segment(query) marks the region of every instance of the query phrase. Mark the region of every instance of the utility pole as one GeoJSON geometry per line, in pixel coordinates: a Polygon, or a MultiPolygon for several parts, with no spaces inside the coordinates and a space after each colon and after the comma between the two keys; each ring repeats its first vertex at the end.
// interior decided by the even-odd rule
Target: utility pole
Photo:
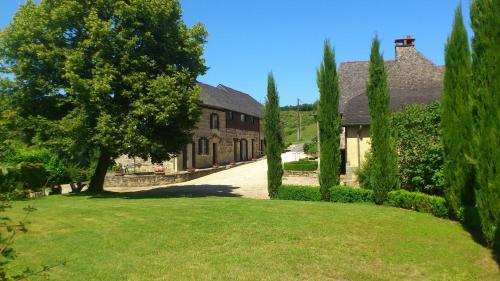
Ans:
{"type": "Polygon", "coordinates": [[[297,119],[298,117],[297,124],[298,124],[297,131],[297,141],[300,141],[301,139],[301,122],[300,107],[299,109],[300,104],[300,100],[298,98],[297,101],[297,119]]]}

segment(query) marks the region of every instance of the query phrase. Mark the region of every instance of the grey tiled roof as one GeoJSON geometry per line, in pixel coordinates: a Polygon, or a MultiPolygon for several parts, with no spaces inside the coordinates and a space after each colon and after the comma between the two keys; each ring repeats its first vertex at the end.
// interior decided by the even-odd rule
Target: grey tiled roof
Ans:
{"type": "MultiPolygon", "coordinates": [[[[390,90],[391,102],[391,110],[395,111],[401,109],[404,105],[411,104],[426,104],[440,99],[444,69],[443,67],[435,65],[421,54],[414,47],[397,50],[397,60],[393,60],[385,61],[385,66],[387,71],[390,90]]],[[[366,92],[366,84],[368,77],[369,61],[357,61],[355,62],[345,62],[340,64],[339,71],[339,78],[341,94],[339,104],[339,110],[343,114],[342,125],[348,125],[369,124],[370,122],[366,92]]]]}
{"type": "MultiPolygon", "coordinates": [[[[414,104],[429,104],[440,99],[442,88],[440,87],[435,87],[431,88],[405,89],[391,89],[390,94],[391,97],[390,102],[390,108],[392,112],[399,111],[403,109],[405,105],[414,104]]],[[[355,125],[369,125],[371,120],[368,105],[368,97],[364,94],[360,94],[347,102],[342,118],[342,126],[355,125]]]]}
{"type": "Polygon", "coordinates": [[[236,90],[221,84],[216,87],[199,82],[197,83],[201,90],[200,99],[204,105],[210,106],[223,109],[227,109],[238,112],[258,117],[262,117],[263,106],[248,94],[236,90]]]}

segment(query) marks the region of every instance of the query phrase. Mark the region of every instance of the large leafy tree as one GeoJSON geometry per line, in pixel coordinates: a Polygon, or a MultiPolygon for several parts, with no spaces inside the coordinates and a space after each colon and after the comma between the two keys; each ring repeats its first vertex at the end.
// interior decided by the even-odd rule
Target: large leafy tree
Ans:
{"type": "Polygon", "coordinates": [[[500,252],[500,66],[500,0],[474,0],[471,7],[471,19],[474,36],[472,45],[474,96],[473,114],[475,119],[473,152],[476,170],[476,183],[475,188],[476,202],[481,220],[482,230],[485,238],[490,244],[494,244],[498,252],[500,252]]]}
{"type": "Polygon", "coordinates": [[[86,162],[93,155],[97,155],[97,165],[88,190],[97,192],[102,190],[105,174],[113,159],[121,154],[143,157],[150,157],[155,163],[168,159],[191,139],[190,132],[199,116],[198,99],[199,91],[195,83],[196,77],[206,71],[202,54],[207,33],[201,24],[188,28],[182,20],[180,4],[175,0],[104,0],[100,1],[82,0],[42,0],[38,5],[29,0],[20,9],[0,37],[2,66],[15,76],[16,90],[14,100],[19,114],[27,120],[24,128],[31,140],[56,147],[70,155],[71,160],[86,162]]]}
{"type": "Polygon", "coordinates": [[[265,104],[264,119],[264,131],[266,142],[265,150],[266,150],[268,168],[267,173],[268,189],[269,197],[273,199],[277,197],[278,190],[282,183],[283,170],[282,165],[281,154],[284,147],[281,131],[279,97],[276,84],[272,72],[268,76],[267,99],[265,104]]]}
{"type": "Polygon", "coordinates": [[[389,104],[390,100],[388,82],[383,58],[379,50],[380,43],[378,37],[375,37],[372,44],[369,67],[369,75],[367,83],[366,91],[368,98],[369,108],[371,119],[370,131],[371,133],[371,146],[373,166],[372,183],[376,201],[377,204],[382,204],[386,198],[389,191],[399,187],[397,160],[397,155],[394,143],[391,135],[390,114],[389,104]]]}
{"type": "Polygon", "coordinates": [[[461,206],[474,206],[474,193],[473,188],[474,184],[473,167],[471,163],[472,131],[473,124],[471,107],[472,81],[471,58],[467,33],[463,23],[461,7],[457,7],[455,15],[452,32],[445,46],[445,64],[444,85],[441,106],[442,122],[441,126],[444,156],[444,170],[446,191],[445,191],[451,214],[457,215],[461,206]]]}
{"type": "Polygon", "coordinates": [[[340,128],[339,99],[339,86],[338,77],[334,55],[334,51],[329,42],[325,40],[324,49],[323,61],[317,71],[317,82],[320,94],[320,104],[318,112],[319,126],[319,132],[321,148],[320,153],[320,188],[322,200],[329,201],[330,197],[330,188],[339,184],[340,168],[340,128]]]}

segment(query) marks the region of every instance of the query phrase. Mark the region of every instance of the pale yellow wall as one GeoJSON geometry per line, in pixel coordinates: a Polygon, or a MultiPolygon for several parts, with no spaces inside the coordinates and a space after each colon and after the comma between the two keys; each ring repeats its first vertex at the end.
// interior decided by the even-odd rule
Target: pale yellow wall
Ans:
{"type": "Polygon", "coordinates": [[[358,168],[363,163],[365,158],[366,152],[370,150],[370,133],[369,126],[365,126],[359,127],[361,126],[350,126],[346,127],[346,169],[348,173],[353,171],[358,168]],[[359,154],[358,151],[358,141],[359,143],[359,154]]]}

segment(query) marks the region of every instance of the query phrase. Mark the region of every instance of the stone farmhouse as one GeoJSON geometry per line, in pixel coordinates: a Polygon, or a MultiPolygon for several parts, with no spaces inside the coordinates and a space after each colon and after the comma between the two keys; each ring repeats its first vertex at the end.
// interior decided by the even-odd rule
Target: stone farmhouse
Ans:
{"type": "MultiPolygon", "coordinates": [[[[195,169],[200,169],[254,159],[262,156],[264,148],[264,138],[262,117],[263,111],[263,106],[249,95],[221,84],[216,87],[202,83],[197,84],[201,88],[200,101],[202,114],[193,132],[193,138],[176,157],[163,163],[163,172],[170,173],[195,169]]],[[[154,165],[149,161],[145,161],[139,158],[130,158],[124,155],[118,158],[115,162],[121,165],[129,172],[152,172],[158,169],[159,165],[154,165]]]]}
{"type": "MultiPolygon", "coordinates": [[[[341,94],[339,107],[342,117],[341,123],[343,130],[341,149],[342,155],[342,169],[346,175],[346,181],[353,180],[353,173],[364,163],[365,155],[370,149],[370,116],[366,91],[366,84],[368,77],[368,61],[341,62],[339,69],[339,78],[341,94]]],[[[442,86],[444,67],[435,65],[415,49],[415,39],[408,36],[405,39],[395,39],[395,60],[384,61],[388,75],[390,94],[390,111],[401,111],[405,105],[414,104],[428,104],[439,100],[442,92],[442,86]]]]}

